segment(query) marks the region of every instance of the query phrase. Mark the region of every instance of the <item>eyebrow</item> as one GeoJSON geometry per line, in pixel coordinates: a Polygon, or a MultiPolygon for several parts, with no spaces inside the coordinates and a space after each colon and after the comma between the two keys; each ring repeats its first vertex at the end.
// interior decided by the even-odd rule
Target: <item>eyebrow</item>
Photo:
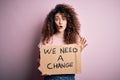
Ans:
{"type": "MultiPolygon", "coordinates": [[[[62,15],[62,18],[66,18],[66,16],[64,15],[62,15]]],[[[54,17],[58,17],[60,16],[56,16],[54,17]]]]}
{"type": "Polygon", "coordinates": [[[54,16],[57,17],[59,16],[54,16]]]}

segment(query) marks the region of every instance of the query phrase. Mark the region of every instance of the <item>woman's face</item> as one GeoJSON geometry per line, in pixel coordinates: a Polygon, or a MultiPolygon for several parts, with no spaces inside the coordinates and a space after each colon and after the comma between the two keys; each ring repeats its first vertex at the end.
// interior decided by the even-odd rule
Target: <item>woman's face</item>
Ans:
{"type": "Polygon", "coordinates": [[[60,32],[64,32],[66,28],[67,24],[67,20],[65,16],[64,17],[61,13],[57,13],[55,16],[55,21],[56,27],[59,33],[60,32]]]}

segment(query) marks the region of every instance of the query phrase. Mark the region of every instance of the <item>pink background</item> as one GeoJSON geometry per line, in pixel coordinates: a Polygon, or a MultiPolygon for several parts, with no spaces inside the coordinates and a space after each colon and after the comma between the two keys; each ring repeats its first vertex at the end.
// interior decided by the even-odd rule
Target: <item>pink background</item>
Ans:
{"type": "Polygon", "coordinates": [[[39,43],[41,27],[42,27],[44,19],[45,19],[46,15],[56,4],[61,3],[67,3],[73,6],[78,14],[79,19],[81,23],[81,35],[86,37],[88,44],[88,45],[84,50],[82,53],[82,73],[76,75],[76,80],[120,80],[120,1],[118,0],[65,0],[42,0],[44,1],[38,0],[1,0],[0,3],[0,80],[42,80],[40,73],[37,69],[38,65],[36,62],[36,58],[37,58],[39,52],[38,51],[37,44],[39,43]]]}

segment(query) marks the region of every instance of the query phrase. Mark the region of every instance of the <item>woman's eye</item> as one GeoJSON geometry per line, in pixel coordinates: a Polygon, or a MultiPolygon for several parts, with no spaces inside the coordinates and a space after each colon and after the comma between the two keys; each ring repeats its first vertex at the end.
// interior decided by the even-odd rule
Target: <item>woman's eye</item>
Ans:
{"type": "Polygon", "coordinates": [[[58,18],[55,18],[55,21],[58,21],[58,18]]]}
{"type": "Polygon", "coordinates": [[[61,19],[66,20],[66,18],[64,17],[61,19]]]}

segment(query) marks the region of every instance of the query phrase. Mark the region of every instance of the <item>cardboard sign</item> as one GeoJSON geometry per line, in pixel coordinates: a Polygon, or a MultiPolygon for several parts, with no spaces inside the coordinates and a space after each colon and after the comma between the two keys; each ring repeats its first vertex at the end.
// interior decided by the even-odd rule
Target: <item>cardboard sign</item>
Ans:
{"type": "Polygon", "coordinates": [[[69,45],[59,45],[61,46],[55,45],[42,45],[40,49],[40,57],[41,55],[40,62],[40,66],[38,68],[42,73],[43,74],[53,75],[54,74],[75,74],[80,73],[81,69],[79,68],[81,68],[80,55],[81,57],[80,53],[81,49],[80,51],[80,46],[76,44],[71,44],[69,45]]]}

